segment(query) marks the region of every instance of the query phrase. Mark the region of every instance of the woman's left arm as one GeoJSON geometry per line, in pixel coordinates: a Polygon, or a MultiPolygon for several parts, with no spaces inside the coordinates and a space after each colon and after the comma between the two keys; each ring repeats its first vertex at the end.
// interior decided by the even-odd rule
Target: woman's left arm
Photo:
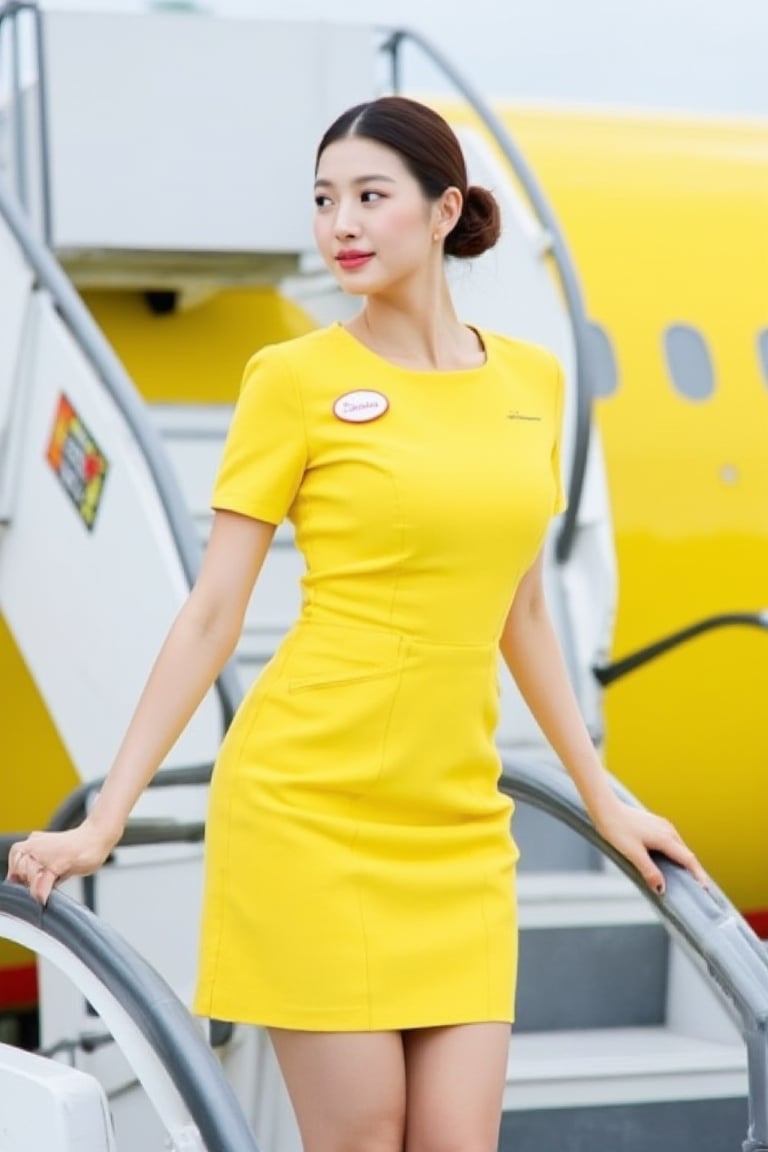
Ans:
{"type": "Polygon", "coordinates": [[[613,790],[610,779],[598,756],[581,715],[547,608],[543,587],[543,556],[542,552],[521,581],[502,633],[500,647],[504,659],[531,712],[554,751],[574,781],[594,824],[603,837],[634,864],[650,887],[663,894],[663,875],[648,853],[657,850],[689,870],[700,883],[707,884],[706,872],[669,821],[623,802],[613,790]]]}

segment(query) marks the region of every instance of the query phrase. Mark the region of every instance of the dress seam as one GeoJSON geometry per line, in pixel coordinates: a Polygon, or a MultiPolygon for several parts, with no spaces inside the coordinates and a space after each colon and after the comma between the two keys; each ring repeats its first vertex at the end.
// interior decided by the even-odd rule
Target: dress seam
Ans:
{"type": "MultiPolygon", "coordinates": [[[[331,628],[335,630],[361,633],[394,634],[411,643],[429,648],[442,649],[453,649],[463,651],[475,651],[486,650],[490,652],[498,648],[499,635],[495,634],[488,639],[475,641],[439,640],[406,631],[393,625],[391,621],[385,626],[370,624],[350,624],[335,620],[318,619],[316,615],[305,612],[293,622],[298,626],[310,625],[314,628],[331,628]]],[[[311,606],[316,613],[317,604],[311,606]]]]}
{"type": "Polygon", "coordinates": [[[375,779],[372,783],[372,787],[380,781],[384,768],[390,729],[396,703],[401,691],[403,674],[403,668],[402,639],[401,641],[398,654],[399,665],[397,671],[397,680],[391,695],[388,713],[382,737],[379,764],[375,779]]]}
{"type": "MultiPolygon", "coordinates": [[[[396,703],[401,690],[403,673],[402,660],[402,638],[401,638],[399,654],[400,662],[397,673],[397,680],[392,693],[387,717],[381,743],[381,750],[378,768],[375,778],[371,783],[372,789],[378,784],[382,777],[386,755],[389,733],[396,703]]],[[[373,1030],[373,1012],[370,967],[369,947],[364,915],[362,895],[358,881],[357,892],[358,908],[363,939],[367,993],[368,1030],[373,1030]]],[[[355,830],[355,846],[356,846],[360,831],[360,822],[355,830]]]]}
{"type": "MultiPolygon", "coordinates": [[[[370,964],[369,946],[362,895],[359,878],[358,879],[355,888],[362,941],[365,976],[367,1023],[366,1031],[371,1031],[373,1027],[373,1013],[370,964]]],[[[352,853],[356,853],[360,830],[360,823],[356,824],[352,847],[352,853]]]]}

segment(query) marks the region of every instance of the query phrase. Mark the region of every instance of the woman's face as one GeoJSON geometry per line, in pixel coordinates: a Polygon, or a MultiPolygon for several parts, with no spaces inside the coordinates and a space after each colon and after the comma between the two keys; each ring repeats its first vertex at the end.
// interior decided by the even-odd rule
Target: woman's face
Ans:
{"type": "Polygon", "coordinates": [[[315,189],[316,209],[314,221],[315,239],[321,256],[346,293],[369,295],[394,289],[421,270],[437,249],[434,236],[441,217],[440,202],[429,202],[397,153],[387,147],[361,137],[347,137],[326,147],[319,161],[315,189]]]}

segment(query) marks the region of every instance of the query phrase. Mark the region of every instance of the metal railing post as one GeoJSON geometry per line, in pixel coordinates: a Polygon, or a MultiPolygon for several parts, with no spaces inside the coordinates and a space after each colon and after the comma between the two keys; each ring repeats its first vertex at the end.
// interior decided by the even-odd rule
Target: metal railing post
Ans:
{"type": "Polygon", "coordinates": [[[18,13],[14,12],[10,20],[10,58],[13,143],[15,162],[16,189],[19,200],[25,210],[29,211],[28,163],[24,119],[21,98],[21,58],[18,13]]]}

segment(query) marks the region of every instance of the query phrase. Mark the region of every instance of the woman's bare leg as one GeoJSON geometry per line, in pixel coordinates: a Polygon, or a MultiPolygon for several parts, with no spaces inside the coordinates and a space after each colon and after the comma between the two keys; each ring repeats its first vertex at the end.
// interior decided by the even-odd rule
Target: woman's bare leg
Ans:
{"type": "Polygon", "coordinates": [[[511,1026],[503,1023],[483,1023],[416,1030],[403,1033],[406,1071],[406,1096],[407,1100],[405,1152],[497,1152],[511,1026]]]}
{"type": "Polygon", "coordinates": [[[402,1039],[399,1032],[320,1033],[270,1029],[270,1036],[296,1115],[305,1152],[402,1152],[405,1126],[405,1069],[402,1039]]]}

